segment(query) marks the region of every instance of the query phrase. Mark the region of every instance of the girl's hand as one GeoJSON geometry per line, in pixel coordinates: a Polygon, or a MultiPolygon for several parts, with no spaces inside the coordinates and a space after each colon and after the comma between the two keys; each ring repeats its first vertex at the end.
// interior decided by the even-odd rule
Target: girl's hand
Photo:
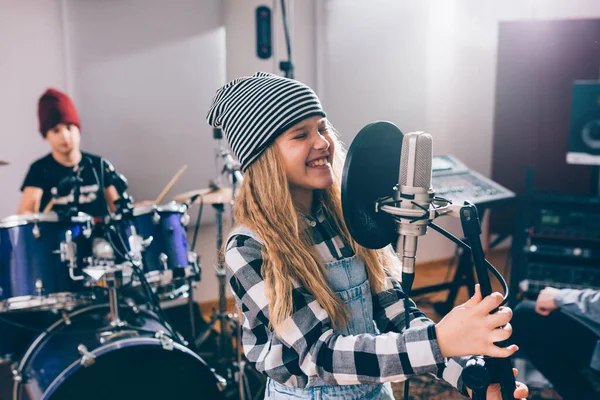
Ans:
{"type": "Polygon", "coordinates": [[[512,310],[507,307],[501,307],[495,314],[489,314],[503,301],[503,296],[499,293],[493,293],[482,300],[480,287],[476,284],[474,296],[465,303],[454,308],[436,325],[436,334],[441,352],[444,357],[483,355],[500,358],[509,357],[519,349],[515,344],[505,348],[497,346],[493,343],[507,340],[512,333],[512,326],[508,323],[512,316],[512,310]]]}
{"type": "MultiPolygon", "coordinates": [[[[499,384],[493,384],[488,387],[486,394],[487,400],[502,400],[501,389],[499,384]]],[[[524,384],[520,382],[516,382],[516,388],[513,394],[515,399],[526,399],[528,395],[528,387],[524,384]]],[[[516,378],[518,370],[513,367],[513,373],[516,378]]],[[[467,388],[470,397],[472,397],[472,393],[471,389],[467,388]]]]}

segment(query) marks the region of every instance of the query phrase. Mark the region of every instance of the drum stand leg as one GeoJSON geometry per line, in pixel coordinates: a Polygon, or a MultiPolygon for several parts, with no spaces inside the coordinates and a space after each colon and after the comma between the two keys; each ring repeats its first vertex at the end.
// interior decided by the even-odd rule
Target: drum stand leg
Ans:
{"type": "Polygon", "coordinates": [[[207,340],[216,324],[218,323],[220,327],[216,349],[216,358],[224,368],[233,373],[224,374],[227,376],[232,376],[238,385],[239,397],[240,400],[248,400],[252,398],[246,370],[247,366],[245,362],[242,358],[241,339],[241,321],[236,321],[235,318],[239,313],[232,315],[227,311],[226,286],[227,275],[224,263],[224,255],[222,250],[223,240],[223,228],[222,230],[224,205],[215,203],[217,228],[217,258],[216,275],[219,287],[219,303],[218,310],[213,310],[213,314],[208,324],[198,335],[195,340],[195,344],[197,349],[207,340]],[[233,338],[232,329],[237,328],[236,349],[236,354],[232,354],[233,350],[233,338]]]}
{"type": "Polygon", "coordinates": [[[196,328],[195,315],[194,292],[194,280],[190,277],[188,280],[189,293],[188,294],[188,305],[190,322],[191,336],[192,338],[196,338],[196,328]]]}
{"type": "Polygon", "coordinates": [[[116,327],[121,327],[126,325],[126,323],[120,319],[119,312],[119,308],[118,289],[122,284],[122,271],[110,271],[104,275],[105,284],[106,284],[108,288],[111,326],[116,327]]]}
{"type": "Polygon", "coordinates": [[[121,326],[122,322],[119,317],[119,311],[118,296],[116,288],[112,287],[114,288],[109,288],[109,297],[110,317],[112,326],[121,326]]]}
{"type": "Polygon", "coordinates": [[[227,313],[226,292],[226,273],[224,265],[224,258],[222,250],[223,236],[222,224],[223,220],[223,204],[214,204],[217,214],[217,239],[216,243],[217,247],[217,259],[216,274],[219,286],[219,304],[218,311],[214,310],[213,314],[209,323],[199,334],[195,341],[196,348],[200,348],[202,344],[209,336],[215,325],[219,322],[220,331],[218,335],[217,357],[220,361],[227,358],[231,355],[231,351],[227,346],[231,347],[232,339],[229,330],[229,322],[233,317],[227,313]]]}

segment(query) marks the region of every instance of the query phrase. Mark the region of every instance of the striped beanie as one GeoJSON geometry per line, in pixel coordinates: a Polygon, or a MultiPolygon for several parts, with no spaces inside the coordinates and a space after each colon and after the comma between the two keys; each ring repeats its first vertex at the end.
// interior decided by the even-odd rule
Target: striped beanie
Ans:
{"type": "Polygon", "coordinates": [[[211,126],[222,129],[233,152],[240,162],[242,173],[248,168],[278,136],[304,119],[318,115],[326,117],[318,98],[312,89],[298,81],[263,72],[258,72],[251,76],[238,78],[229,82],[217,91],[207,115],[207,121],[211,126]]]}

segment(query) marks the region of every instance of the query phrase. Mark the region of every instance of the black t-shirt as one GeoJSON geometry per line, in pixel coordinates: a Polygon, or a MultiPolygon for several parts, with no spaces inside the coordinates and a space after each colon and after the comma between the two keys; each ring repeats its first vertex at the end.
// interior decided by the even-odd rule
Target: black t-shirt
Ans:
{"type": "MultiPolygon", "coordinates": [[[[69,203],[73,201],[75,191],[71,179],[76,174],[75,167],[68,167],[58,163],[51,154],[48,155],[32,163],[21,188],[21,192],[27,187],[37,187],[43,190],[40,208],[41,212],[53,197],[55,201],[52,211],[59,211],[66,208],[69,203]]],[[[93,216],[105,216],[108,212],[104,192],[100,188],[102,179],[105,188],[111,186],[113,181],[111,175],[107,173],[108,168],[112,167],[108,161],[98,156],[82,152],[82,159],[78,165],[81,180],[78,210],[93,216]]]]}

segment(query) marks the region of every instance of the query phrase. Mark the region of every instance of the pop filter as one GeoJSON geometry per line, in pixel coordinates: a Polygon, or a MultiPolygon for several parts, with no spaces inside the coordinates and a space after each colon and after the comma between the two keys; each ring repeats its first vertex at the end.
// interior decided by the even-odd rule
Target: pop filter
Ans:
{"type": "Polygon", "coordinates": [[[356,242],[362,246],[371,249],[379,249],[397,241],[398,235],[395,221],[392,216],[384,212],[376,212],[375,206],[378,199],[382,197],[393,196],[393,187],[399,184],[400,162],[403,138],[403,134],[397,126],[390,122],[378,121],[365,126],[357,135],[349,148],[343,171],[341,190],[343,215],[350,233],[356,242]]]}

